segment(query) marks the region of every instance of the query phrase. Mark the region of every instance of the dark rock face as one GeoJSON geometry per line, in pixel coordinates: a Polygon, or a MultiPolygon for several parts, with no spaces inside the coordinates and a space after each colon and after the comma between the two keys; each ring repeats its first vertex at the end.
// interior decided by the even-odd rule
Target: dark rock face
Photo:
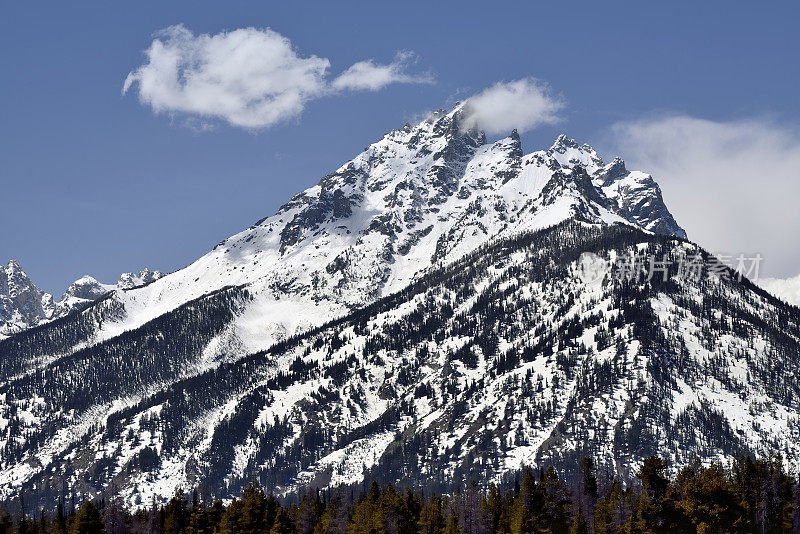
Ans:
{"type": "Polygon", "coordinates": [[[595,176],[596,181],[603,187],[612,185],[614,181],[622,178],[628,175],[629,173],[623,160],[616,156],[615,159],[608,165],[598,170],[595,176]]]}
{"type": "Polygon", "coordinates": [[[297,200],[306,204],[301,212],[297,213],[289,223],[285,225],[281,233],[281,252],[296,244],[305,233],[317,230],[322,223],[346,218],[352,215],[351,202],[357,201],[357,197],[347,197],[343,191],[338,188],[332,191],[323,187],[317,199],[309,199],[305,197],[297,200]]]}
{"type": "Polygon", "coordinates": [[[434,154],[433,158],[435,162],[429,171],[427,176],[429,185],[435,192],[430,201],[433,205],[443,203],[457,191],[460,179],[468,162],[474,154],[476,149],[486,143],[485,135],[475,130],[461,131],[462,113],[457,113],[450,121],[447,117],[437,122],[434,132],[437,136],[446,138],[447,142],[442,150],[434,154]]]}

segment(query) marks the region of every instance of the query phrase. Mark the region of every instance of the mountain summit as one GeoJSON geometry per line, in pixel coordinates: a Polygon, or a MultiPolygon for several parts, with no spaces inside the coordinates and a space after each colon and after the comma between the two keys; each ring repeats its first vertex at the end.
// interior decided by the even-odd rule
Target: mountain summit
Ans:
{"type": "MultiPolygon", "coordinates": [[[[643,459],[653,454],[668,456],[674,469],[698,460],[708,462],[743,453],[781,454],[790,461],[799,455],[800,312],[724,269],[692,278],[679,268],[689,262],[704,269],[714,258],[689,240],[664,204],[658,184],[646,173],[628,170],[619,158],[605,164],[593,149],[561,135],[550,149],[524,154],[517,133],[489,144],[481,132],[467,127],[469,108],[461,104],[391,133],[251,227],[225,240],[191,265],[135,289],[106,292],[86,308],[0,341],[1,428],[0,495],[7,499],[23,491],[27,502],[53,508],[64,485],[90,497],[114,486],[130,505],[141,506],[171,497],[177,488],[201,487],[215,497],[228,498],[256,479],[272,491],[285,494],[305,485],[327,487],[375,478],[437,491],[466,480],[501,481],[523,464],[567,469],[585,455],[594,457],[601,471],[632,481],[643,459]],[[622,275],[609,267],[624,258],[640,259],[622,275]],[[646,273],[645,258],[658,258],[661,274],[646,273]]],[[[89,278],[67,294],[90,299],[102,293],[89,278]]]]}

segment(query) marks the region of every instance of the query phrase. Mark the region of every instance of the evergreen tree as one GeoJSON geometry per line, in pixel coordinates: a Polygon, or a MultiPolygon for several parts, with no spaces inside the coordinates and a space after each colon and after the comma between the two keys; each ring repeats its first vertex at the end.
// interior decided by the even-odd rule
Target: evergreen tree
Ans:
{"type": "Polygon", "coordinates": [[[126,530],[124,511],[122,502],[116,490],[116,487],[113,483],[106,494],[105,504],[102,512],[104,527],[107,534],[125,534],[126,530]]]}
{"type": "Polygon", "coordinates": [[[443,534],[463,534],[458,524],[458,517],[455,512],[451,512],[448,517],[445,528],[443,534]]]}
{"type": "Polygon", "coordinates": [[[179,488],[164,508],[162,513],[163,517],[162,521],[164,534],[180,534],[188,523],[188,516],[187,501],[182,490],[179,488]]]}
{"type": "Polygon", "coordinates": [[[578,508],[570,528],[569,533],[572,534],[589,534],[588,525],[581,509],[582,508],[578,508]]]}
{"type": "Polygon", "coordinates": [[[308,492],[303,496],[297,511],[296,525],[299,534],[311,534],[323,512],[323,507],[319,497],[319,490],[312,492],[308,492]]]}
{"type": "Polygon", "coordinates": [[[446,518],[443,505],[443,499],[437,495],[432,495],[426,503],[422,505],[419,522],[419,530],[420,534],[441,534],[444,530],[446,526],[446,518]]]}
{"type": "Polygon", "coordinates": [[[10,534],[12,530],[13,526],[13,522],[12,517],[6,510],[4,506],[0,508],[0,534],[10,534]]]}
{"type": "Polygon", "coordinates": [[[581,513],[582,519],[590,526],[594,524],[594,512],[598,497],[598,485],[594,470],[594,463],[591,458],[586,457],[581,460],[579,475],[580,476],[578,492],[578,509],[581,513]]]}
{"type": "Polygon", "coordinates": [[[281,508],[276,517],[273,525],[269,532],[272,534],[297,534],[297,530],[294,523],[289,516],[285,509],[281,508]]]}
{"type": "Polygon", "coordinates": [[[232,521],[236,526],[235,532],[242,534],[258,534],[262,532],[266,529],[266,497],[262,489],[258,486],[253,484],[248,487],[244,490],[240,504],[237,508],[238,514],[232,521]]]}
{"type": "Polygon", "coordinates": [[[54,534],[67,534],[66,519],[64,513],[64,506],[63,497],[59,497],[57,505],[55,521],[54,528],[53,527],[54,534]]]}
{"type": "Polygon", "coordinates": [[[618,479],[614,479],[608,492],[598,500],[595,510],[594,520],[594,529],[597,534],[611,534],[618,533],[623,531],[623,527],[627,522],[629,517],[626,495],[621,483],[618,479]]]}
{"type": "Polygon", "coordinates": [[[85,501],[81,506],[72,523],[69,534],[104,534],[105,530],[100,512],[92,501],[85,501]]]}
{"type": "Polygon", "coordinates": [[[502,494],[498,486],[490,485],[485,496],[474,482],[454,492],[452,499],[432,494],[427,498],[409,489],[401,493],[391,484],[382,489],[375,483],[354,503],[353,490],[341,487],[331,492],[307,491],[296,504],[284,506],[257,485],[251,485],[227,505],[218,500],[209,505],[199,497],[193,497],[190,508],[180,491],[162,507],[153,502],[149,510],[126,511],[111,487],[99,507],[92,501],[83,502],[76,513],[65,514],[61,499],[52,515],[41,513],[23,515],[21,500],[15,516],[0,512],[0,534],[71,534],[110,534],[113,528],[120,534],[150,534],[168,531],[174,534],[264,534],[288,532],[294,534],[378,534],[499,534],[580,533],[613,534],[692,532],[712,533],[743,532],[779,533],[800,531],[800,484],[785,473],[781,459],[754,460],[741,457],[728,470],[717,464],[704,468],[698,463],[684,468],[673,481],[667,477],[667,463],[653,456],[643,463],[638,474],[641,484],[624,488],[616,478],[605,492],[599,492],[591,461],[583,460],[578,467],[574,491],[569,491],[553,467],[543,471],[538,482],[531,469],[524,469],[515,481],[514,490],[502,494]]]}
{"type": "Polygon", "coordinates": [[[662,508],[669,482],[665,475],[667,467],[666,461],[654,456],[645,459],[636,476],[641,480],[641,491],[633,509],[628,528],[640,532],[660,532],[664,530],[665,522],[662,508]]]}
{"type": "Polygon", "coordinates": [[[159,510],[156,503],[155,496],[153,496],[150,510],[147,518],[147,522],[145,526],[145,534],[161,534],[162,530],[159,510]]]}
{"type": "MultiPolygon", "coordinates": [[[[688,467],[682,470],[676,481],[676,490],[679,497],[677,504],[678,508],[695,528],[699,532],[728,532],[741,530],[745,526],[744,517],[744,510],[741,506],[735,494],[733,486],[725,476],[721,466],[716,465],[698,471],[692,467],[688,467]]],[[[677,516],[670,523],[686,526],[682,518],[677,516]]],[[[665,519],[669,519],[669,515],[665,514],[665,519]]]]}

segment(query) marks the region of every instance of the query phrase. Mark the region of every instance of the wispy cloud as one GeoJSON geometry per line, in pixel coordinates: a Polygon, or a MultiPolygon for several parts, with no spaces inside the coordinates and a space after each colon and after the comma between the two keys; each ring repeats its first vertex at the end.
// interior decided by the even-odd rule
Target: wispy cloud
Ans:
{"type": "Polygon", "coordinates": [[[787,276],[800,272],[800,251],[796,237],[800,231],[800,211],[797,206],[800,195],[800,134],[764,118],[719,122],[679,115],[616,124],[613,128],[612,149],[627,159],[631,167],[640,168],[653,174],[662,187],[666,202],[691,239],[714,251],[736,253],[761,252],[764,258],[762,275],[787,276]]]}
{"type": "Polygon", "coordinates": [[[181,114],[206,120],[217,119],[242,128],[259,129],[299,117],[308,102],[316,98],[345,90],[377,90],[391,83],[430,83],[431,77],[414,75],[405,72],[413,57],[411,52],[400,53],[389,65],[381,65],[371,59],[355,63],[331,83],[329,79],[330,60],[313,55],[303,56],[293,46],[289,39],[270,29],[245,28],[216,34],[194,34],[181,24],[159,31],[145,52],[146,62],[128,74],[123,85],[123,93],[137,89],[140,102],[150,106],[157,113],[181,114]]]}
{"type": "Polygon", "coordinates": [[[525,78],[510,82],[500,82],[469,98],[466,108],[469,112],[464,124],[465,127],[476,127],[483,130],[488,134],[508,133],[513,128],[521,132],[529,130],[544,124],[554,124],[560,121],[559,112],[565,108],[565,103],[561,97],[553,95],[547,84],[534,78],[525,78]]]}
{"type": "Polygon", "coordinates": [[[393,62],[387,65],[376,64],[372,59],[355,63],[335,79],[332,84],[333,88],[337,89],[377,91],[392,83],[433,83],[433,77],[429,74],[408,74],[407,69],[415,58],[414,54],[408,51],[398,52],[393,62]]]}

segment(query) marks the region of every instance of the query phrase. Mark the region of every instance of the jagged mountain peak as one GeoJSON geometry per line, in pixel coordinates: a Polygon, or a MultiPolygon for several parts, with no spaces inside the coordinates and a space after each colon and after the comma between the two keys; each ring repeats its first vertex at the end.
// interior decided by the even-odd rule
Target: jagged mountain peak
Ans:
{"type": "Polygon", "coordinates": [[[569,137],[565,134],[560,134],[556,139],[548,150],[548,153],[553,154],[566,154],[571,151],[576,151],[579,153],[585,154],[594,159],[599,159],[599,157],[594,149],[589,144],[585,143],[581,144],[574,139],[569,137]]]}
{"type": "Polygon", "coordinates": [[[580,144],[575,140],[568,137],[561,133],[550,148],[546,151],[547,155],[555,159],[561,166],[569,168],[579,165],[584,167],[589,174],[594,174],[597,170],[603,166],[603,161],[594,149],[588,144],[580,144]]]}
{"type": "MultiPolygon", "coordinates": [[[[630,188],[615,188],[612,201],[597,183],[595,174],[605,166],[594,150],[562,135],[553,149],[525,154],[517,131],[490,143],[476,127],[465,128],[469,101],[447,110],[438,110],[416,124],[391,131],[313,186],[295,195],[274,214],[229,238],[197,262],[128,295],[115,295],[126,309],[126,328],[134,327],[192,299],[228,286],[248,285],[258,296],[262,312],[271,318],[266,329],[256,332],[249,326],[235,335],[251,350],[262,348],[290,333],[364,305],[401,288],[432,267],[453,260],[496,238],[550,226],[571,218],[595,224],[631,224],[669,234],[676,224],[661,224],[648,218],[645,209],[664,205],[659,199],[635,212],[635,221],[626,198],[630,188]]],[[[669,214],[665,209],[652,211],[655,218],[669,214]]],[[[639,188],[635,193],[649,198],[654,196],[639,188]]]]}
{"type": "MultiPolygon", "coordinates": [[[[561,134],[550,149],[525,155],[517,130],[492,143],[469,120],[469,101],[456,103],[450,110],[439,109],[418,123],[394,130],[314,185],[296,195],[272,216],[263,219],[250,228],[226,240],[188,268],[161,279],[144,273],[123,275],[115,287],[132,291],[127,315],[134,325],[165,312],[188,300],[229,285],[254,284],[274,299],[286,302],[308,299],[325,310],[319,318],[367,303],[406,284],[432,265],[452,260],[501,235],[537,229],[574,217],[593,223],[627,223],[660,233],[685,235],[664,206],[655,183],[632,178],[615,185],[608,181],[609,171],[593,149],[561,134]],[[146,290],[134,289],[147,284],[146,290]]],[[[78,284],[68,295],[98,295],[107,287],[95,280],[78,284]]],[[[290,331],[309,322],[304,317],[276,329],[290,331]]],[[[256,345],[271,342],[269,335],[256,345]]]]}
{"type": "Polygon", "coordinates": [[[686,232],[676,221],[664,202],[661,189],[651,175],[638,171],[629,171],[621,157],[615,157],[611,163],[606,164],[594,149],[588,144],[581,144],[562,133],[545,153],[557,161],[560,166],[567,169],[583,168],[590,176],[593,184],[599,193],[607,199],[606,207],[628,221],[646,230],[656,233],[686,238],[686,232]]]}
{"type": "Polygon", "coordinates": [[[613,161],[600,169],[595,174],[596,181],[603,187],[610,185],[616,180],[628,175],[629,171],[627,169],[623,160],[619,157],[615,157],[613,161]]]}
{"type": "Polygon", "coordinates": [[[554,152],[563,153],[570,149],[576,149],[581,148],[577,141],[573,139],[562,133],[556,139],[552,145],[550,150],[554,152]]]}
{"type": "Polygon", "coordinates": [[[52,308],[52,297],[40,289],[34,284],[18,262],[12,259],[0,269],[0,337],[11,334],[38,323],[46,318],[47,311],[52,308]]]}
{"type": "Polygon", "coordinates": [[[33,285],[27,274],[16,260],[11,259],[3,268],[5,286],[9,291],[11,296],[14,296],[16,292],[22,291],[33,285]]]}
{"type": "Polygon", "coordinates": [[[24,272],[19,264],[16,260],[12,259],[10,259],[7,263],[4,268],[8,273],[15,272],[24,272]]]}

